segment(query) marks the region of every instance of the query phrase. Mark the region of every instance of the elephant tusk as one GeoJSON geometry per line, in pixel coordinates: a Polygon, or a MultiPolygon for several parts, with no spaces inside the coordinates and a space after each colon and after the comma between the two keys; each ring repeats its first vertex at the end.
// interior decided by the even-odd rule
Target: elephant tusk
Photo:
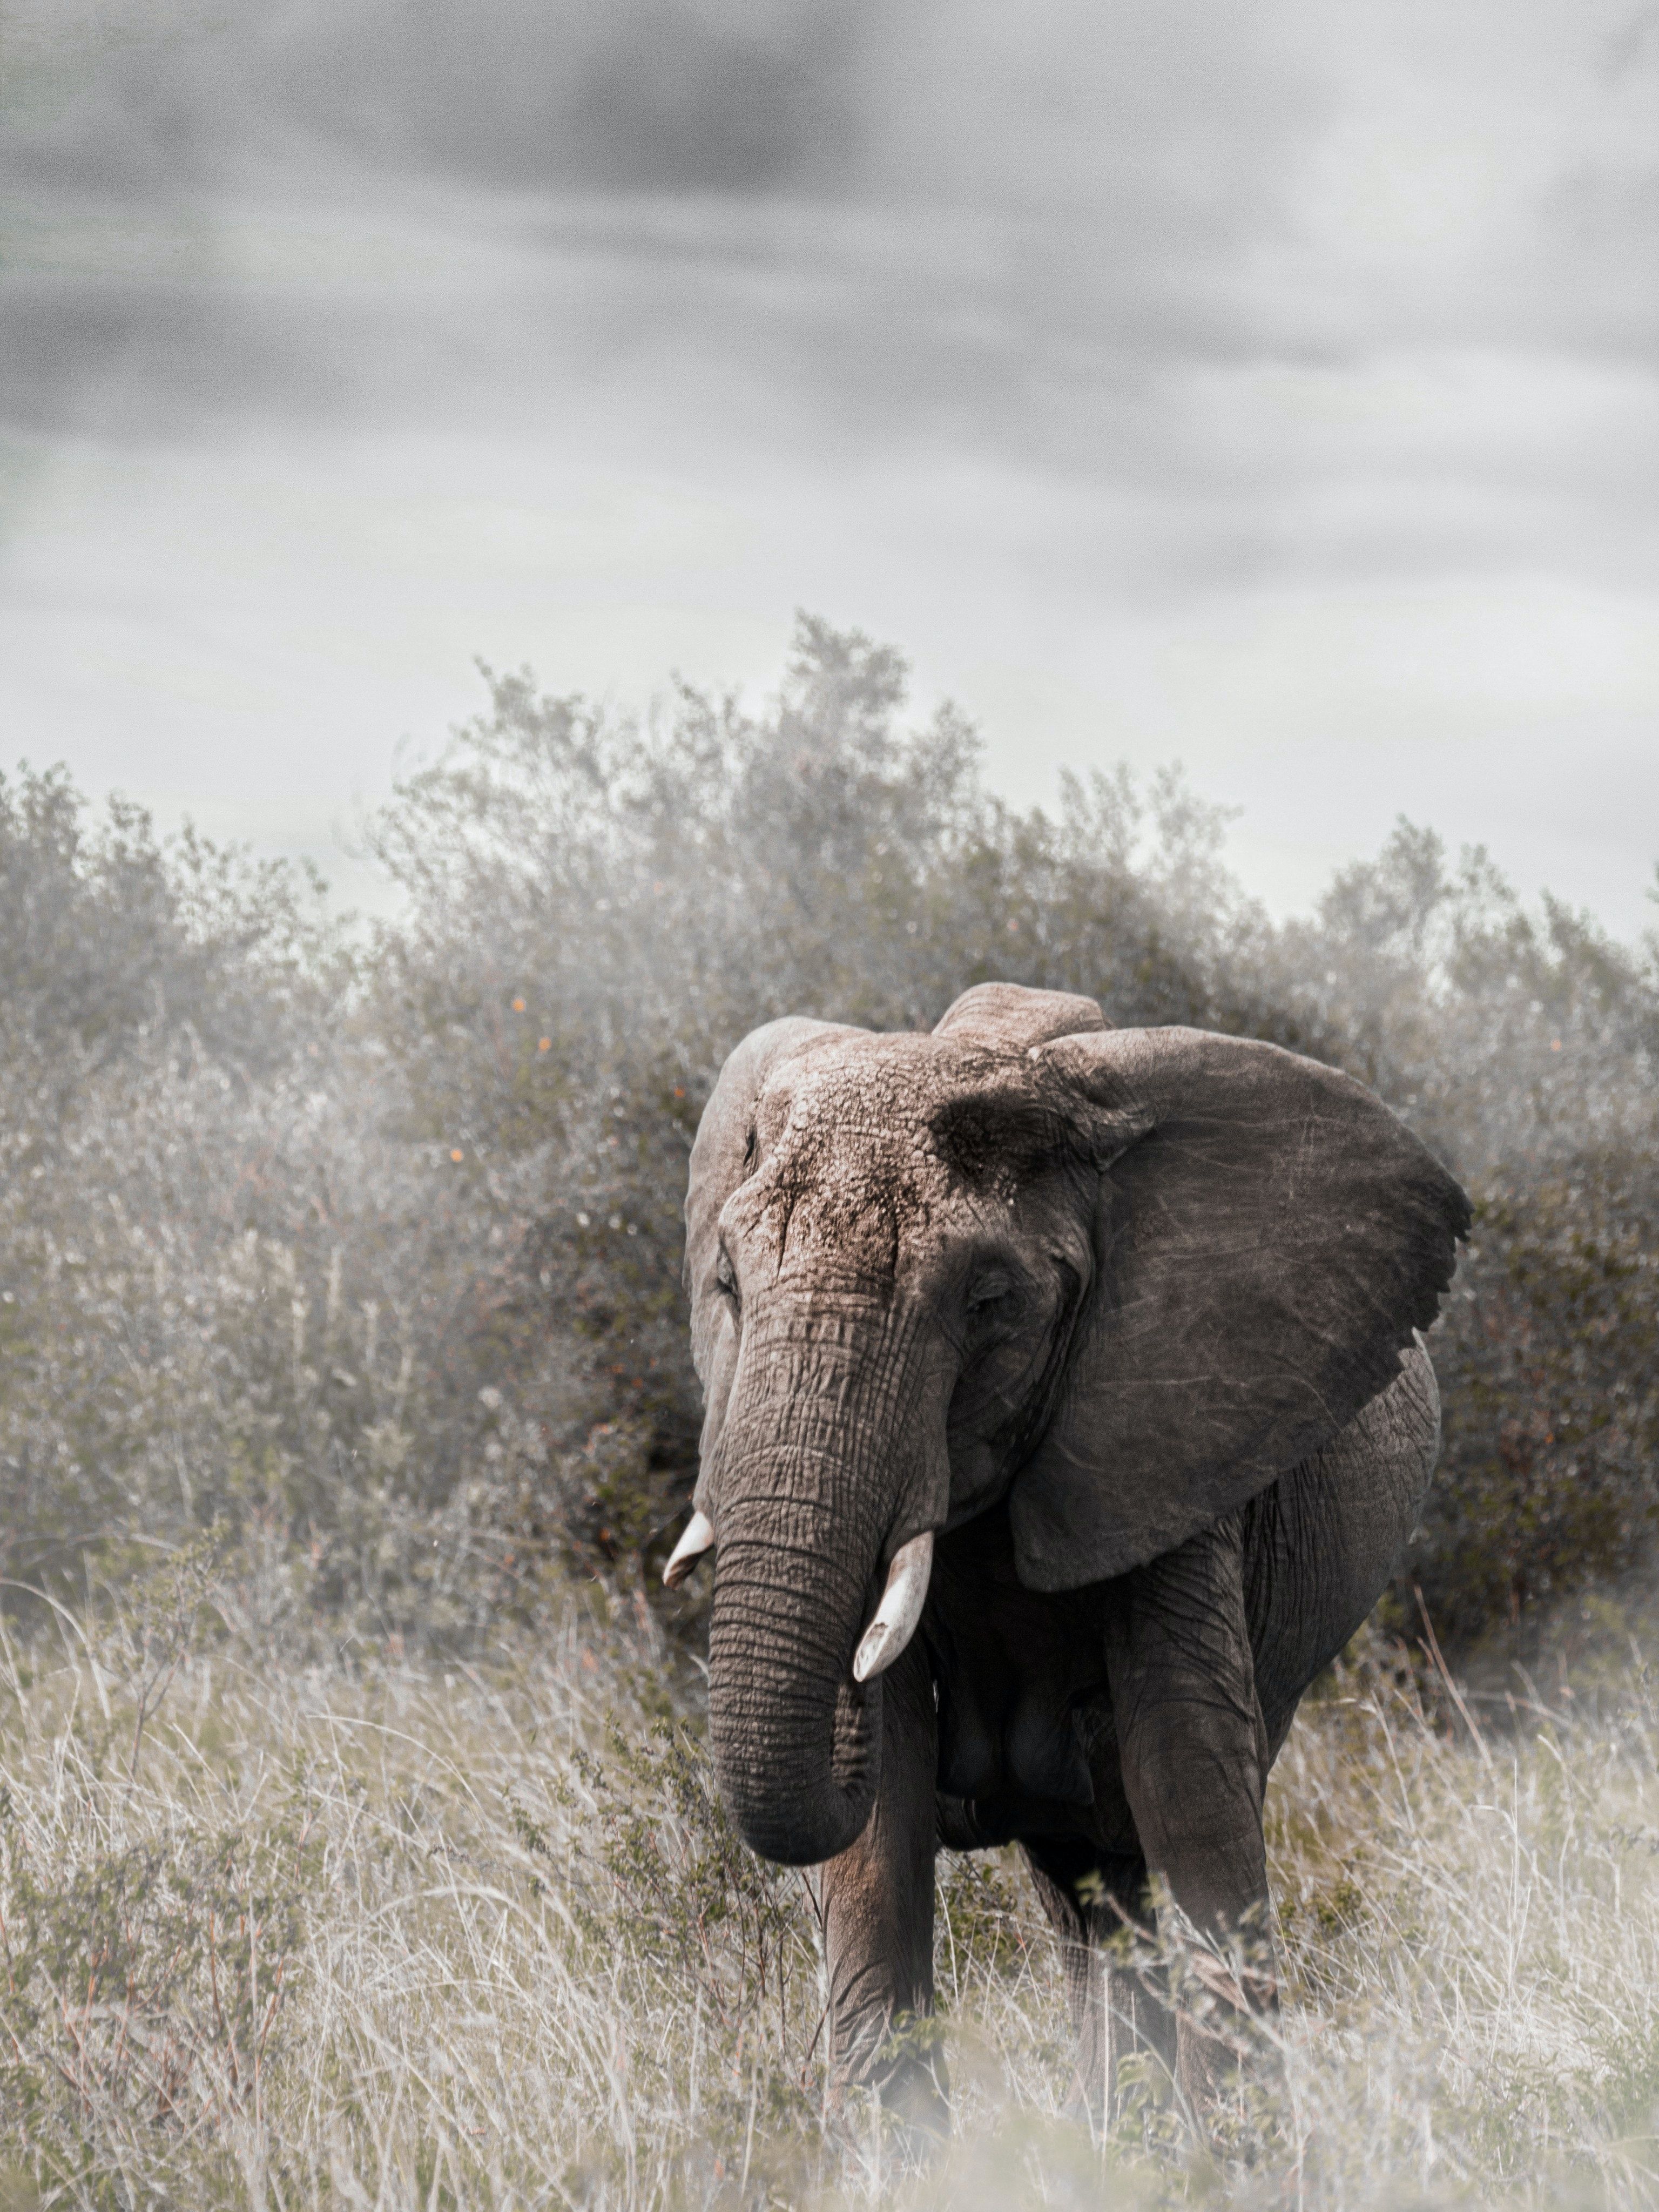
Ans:
{"type": "Polygon", "coordinates": [[[884,1670],[904,1651],[919,1623],[928,1589],[933,1548],[933,1531],[925,1531],[905,1543],[893,1557],[881,1601],[859,1645],[852,1667],[853,1679],[862,1683],[884,1670]]]}
{"type": "Polygon", "coordinates": [[[701,1510],[696,1510],[663,1570],[662,1582],[670,1589],[678,1588],[690,1575],[700,1557],[714,1545],[715,1533],[712,1523],[701,1510]]]}

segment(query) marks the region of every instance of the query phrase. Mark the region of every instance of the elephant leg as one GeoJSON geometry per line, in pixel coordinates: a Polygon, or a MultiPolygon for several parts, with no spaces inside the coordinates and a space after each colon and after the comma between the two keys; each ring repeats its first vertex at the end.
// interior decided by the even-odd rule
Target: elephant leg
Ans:
{"type": "Polygon", "coordinates": [[[1146,1863],[1103,1854],[1087,1843],[1070,1838],[1026,1843],[1023,1846],[1039,1898],[1059,1939],[1076,2052],[1072,2100],[1084,2108],[1097,2130],[1117,2118],[1124,2087],[1123,2063],[1127,2058],[1149,2054],[1172,2076],[1176,2064],[1175,2015],[1165,2000],[1144,1976],[1114,1962],[1112,1938],[1137,1931],[1152,1932],[1146,1863]]]}
{"type": "Polygon", "coordinates": [[[813,1886],[823,1932],[829,1984],[830,2059],[834,2081],[878,2087],[884,2105],[910,2125],[936,2136],[948,2130],[947,2090],[942,2060],[921,2026],[932,2014],[937,1752],[936,1716],[928,1662],[918,1641],[884,1674],[879,1781],[871,1820],[853,1845],[817,1869],[813,1886]]]}
{"type": "Polygon", "coordinates": [[[1195,2113],[1202,2114],[1251,2042],[1249,2016],[1275,2010],[1261,1815],[1269,1748],[1256,1690],[1244,1595],[1240,1516],[1236,1515],[1120,1579],[1106,1633],[1108,1671],[1125,1792],[1148,1867],[1199,1935],[1179,2008],[1176,2075],[1195,2113]]]}

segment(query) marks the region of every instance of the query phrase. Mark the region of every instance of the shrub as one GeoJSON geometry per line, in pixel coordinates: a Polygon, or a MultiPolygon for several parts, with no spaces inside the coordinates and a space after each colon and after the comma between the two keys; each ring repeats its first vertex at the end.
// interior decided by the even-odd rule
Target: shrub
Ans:
{"type": "MultiPolygon", "coordinates": [[[[1166,774],[1142,793],[1125,773],[1065,782],[1057,810],[1017,812],[982,788],[973,732],[952,710],[907,726],[902,663],[891,650],[803,617],[780,696],[759,712],[685,687],[642,720],[538,691],[528,673],[489,677],[489,706],[368,824],[368,842],[404,896],[400,917],[354,939],[326,927],[297,878],[186,838],[159,847],[142,814],[118,805],[94,835],[61,773],[0,785],[0,1564],[10,1601],[124,1580],[146,1554],[216,1528],[214,1604],[241,1627],[298,1638],[439,1643],[475,1637],[504,1607],[530,1610],[560,1565],[629,1582],[667,1543],[692,1486],[700,1416],[679,1276],[686,1152],[725,1052],[755,1024],[789,1011],[884,1026],[929,1025],[963,988],[994,975],[1092,994],[1119,1023],[1189,1022],[1270,1038],[1348,1068],[1378,1089],[1462,1175],[1477,1202],[1477,1235],[1435,1346],[1445,1407],[1445,1462],[1407,1577],[1461,1640],[1644,1557],[1656,1523],[1653,1224],[1659,1183],[1659,987],[1654,966],[1553,902],[1528,912],[1480,852],[1452,866],[1434,836],[1403,823],[1377,859],[1342,872],[1312,917],[1275,927],[1224,867],[1224,818],[1166,774]]],[[[690,1628],[701,1599],[656,1600],[690,1628]]]]}

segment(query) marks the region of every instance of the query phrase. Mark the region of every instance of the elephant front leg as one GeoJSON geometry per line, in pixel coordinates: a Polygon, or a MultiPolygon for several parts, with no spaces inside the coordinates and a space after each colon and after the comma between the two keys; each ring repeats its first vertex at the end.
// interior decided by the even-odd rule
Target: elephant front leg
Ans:
{"type": "Polygon", "coordinates": [[[1076,2055],[1071,2098],[1097,2131],[1116,2122],[1125,2094],[1125,2062],[1150,2057],[1164,2076],[1172,2075],[1176,2064],[1175,2021],[1161,1990],[1152,1986],[1144,1973],[1116,1961],[1114,1939],[1150,1933],[1145,1863],[1103,1853],[1080,1838],[1027,1840],[1022,1846],[1041,1902],[1060,1942],[1076,2055]]]}
{"type": "Polygon", "coordinates": [[[936,1754],[935,1710],[928,1662],[918,1641],[884,1674],[880,1780],[871,1820],[854,1845],[816,1869],[812,1885],[822,1927],[829,1986],[829,2051],[836,2085],[860,2084],[878,2087],[884,2104],[909,2124],[938,2135],[949,2127],[943,2062],[923,2034],[906,2033],[927,2021],[933,2009],[936,1754]]]}
{"type": "Polygon", "coordinates": [[[1124,1788],[1146,1863],[1202,1941],[1190,1963],[1176,2033],[1176,2075],[1195,2113],[1211,2106],[1243,2051],[1262,2047],[1251,2021],[1276,2012],[1261,1817],[1269,1749],[1256,1692],[1244,1601],[1239,1517],[1234,1516],[1121,1579],[1108,1629],[1108,1668],[1124,1788]]]}

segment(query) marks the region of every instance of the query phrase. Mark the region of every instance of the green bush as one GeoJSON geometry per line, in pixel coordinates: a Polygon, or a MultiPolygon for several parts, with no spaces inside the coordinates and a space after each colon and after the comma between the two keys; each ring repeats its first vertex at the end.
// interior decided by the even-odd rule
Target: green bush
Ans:
{"type": "MultiPolygon", "coordinates": [[[[1352,1070],[1407,1115],[1470,1186],[1478,1230],[1435,1347],[1446,1408],[1446,1457],[1407,1579],[1462,1641],[1641,1560],[1656,1524],[1653,1226],[1659,1181],[1656,968],[1554,903],[1525,911],[1481,853],[1452,867],[1432,835],[1402,823],[1377,860],[1344,871],[1310,919],[1275,926],[1224,866],[1224,817],[1166,774],[1142,793],[1125,773],[1066,782],[1057,810],[1017,812],[982,788],[973,732],[951,709],[909,728],[897,654],[803,617],[781,696],[761,712],[684,687],[644,720],[538,692],[528,674],[489,677],[489,706],[368,824],[368,843],[404,896],[398,920],[343,936],[288,870],[253,867],[191,836],[161,848],[141,814],[118,805],[94,835],[65,777],[22,770],[0,797],[0,1571],[17,1606],[129,1577],[148,1556],[215,1530],[212,1604],[239,1628],[268,1636],[390,1644],[465,1641],[568,1566],[630,1583],[669,1541],[694,1478],[699,1415],[679,1274],[686,1152],[723,1055],[755,1024],[790,1011],[884,1026],[927,1026],[964,987],[992,976],[1088,993],[1119,1023],[1191,1022],[1268,1037],[1352,1070]]],[[[657,1601],[690,1626],[698,1597],[657,1601]]]]}

